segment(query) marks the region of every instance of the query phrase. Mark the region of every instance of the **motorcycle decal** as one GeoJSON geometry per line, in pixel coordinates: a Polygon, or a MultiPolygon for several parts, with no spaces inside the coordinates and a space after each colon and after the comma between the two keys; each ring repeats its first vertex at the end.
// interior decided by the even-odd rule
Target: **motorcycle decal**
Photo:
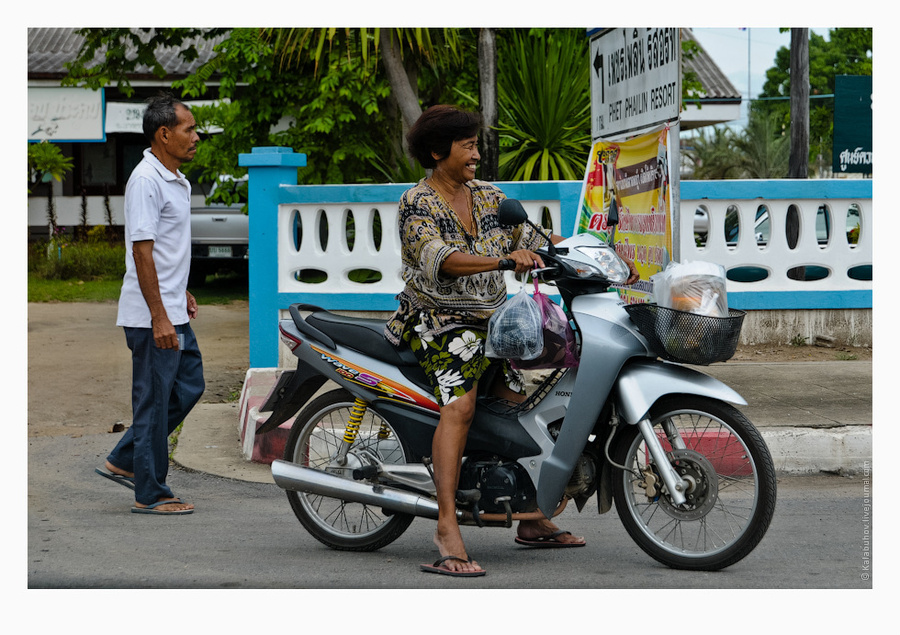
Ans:
{"type": "Polygon", "coordinates": [[[435,402],[415,392],[410,393],[400,384],[364,369],[357,368],[346,360],[329,354],[313,345],[309,347],[320,355],[322,360],[326,361],[334,367],[336,373],[347,380],[372,389],[378,392],[387,399],[406,402],[434,411],[440,410],[435,402]]]}

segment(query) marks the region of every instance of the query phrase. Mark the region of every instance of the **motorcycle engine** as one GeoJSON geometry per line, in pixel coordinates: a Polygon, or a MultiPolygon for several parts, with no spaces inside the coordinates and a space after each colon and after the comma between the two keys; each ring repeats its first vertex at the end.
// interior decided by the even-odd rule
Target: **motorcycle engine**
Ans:
{"type": "Polygon", "coordinates": [[[507,509],[503,502],[506,501],[513,513],[531,511],[536,507],[533,486],[524,468],[516,462],[505,462],[495,457],[485,458],[470,458],[462,464],[459,482],[459,490],[478,490],[481,494],[478,508],[485,513],[506,513],[507,509]]]}

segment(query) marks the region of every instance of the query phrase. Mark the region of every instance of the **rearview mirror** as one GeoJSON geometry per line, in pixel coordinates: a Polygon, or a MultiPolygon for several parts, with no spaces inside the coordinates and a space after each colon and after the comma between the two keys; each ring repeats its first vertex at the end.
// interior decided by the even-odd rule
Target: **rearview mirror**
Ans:
{"type": "Polygon", "coordinates": [[[517,226],[527,221],[527,214],[520,201],[516,199],[507,198],[500,202],[498,209],[498,219],[500,224],[506,226],[517,226]]]}
{"type": "Polygon", "coordinates": [[[506,198],[498,205],[498,221],[503,226],[517,226],[523,223],[527,223],[531,226],[541,235],[547,240],[547,244],[548,253],[552,254],[556,254],[556,250],[551,239],[543,230],[528,219],[527,214],[520,201],[516,199],[506,198]]]}

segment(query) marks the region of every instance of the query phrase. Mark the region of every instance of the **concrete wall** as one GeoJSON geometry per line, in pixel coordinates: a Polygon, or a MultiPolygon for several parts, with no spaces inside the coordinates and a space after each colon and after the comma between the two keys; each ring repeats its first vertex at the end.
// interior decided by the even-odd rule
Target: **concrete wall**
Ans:
{"type": "Polygon", "coordinates": [[[834,345],[865,346],[869,347],[873,346],[873,315],[871,309],[807,309],[803,310],[756,310],[748,311],[743,323],[740,340],[742,344],[793,344],[799,336],[808,344],[815,344],[817,339],[823,337],[834,345]]]}

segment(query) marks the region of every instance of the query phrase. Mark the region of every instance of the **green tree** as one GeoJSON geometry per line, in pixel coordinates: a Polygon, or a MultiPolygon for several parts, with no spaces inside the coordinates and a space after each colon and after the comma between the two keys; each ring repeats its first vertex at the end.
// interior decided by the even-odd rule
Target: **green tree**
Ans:
{"type": "MultiPolygon", "coordinates": [[[[833,122],[835,75],[872,75],[872,28],[840,28],[829,30],[829,36],[827,40],[822,36],[810,31],[809,47],[810,119],[810,163],[814,166],[820,154],[825,164],[831,164],[833,122]]],[[[751,103],[751,111],[759,112],[765,118],[772,115],[778,124],[772,134],[781,134],[780,128],[787,130],[790,126],[790,47],[782,47],[777,51],[774,66],[767,71],[760,99],[751,103]]]]}
{"type": "MultiPolygon", "coordinates": [[[[27,155],[28,164],[29,194],[34,187],[51,178],[61,182],[65,176],[73,167],[73,158],[65,157],[59,147],[47,141],[42,142],[29,144],[27,155]]],[[[48,187],[47,214],[51,235],[55,235],[57,231],[57,226],[52,187],[48,187]]]]}
{"type": "MultiPolygon", "coordinates": [[[[427,105],[464,102],[476,110],[489,101],[492,38],[499,58],[519,59],[507,64],[510,73],[525,74],[534,61],[526,58],[532,51],[542,59],[541,71],[505,80],[505,96],[497,100],[504,118],[503,162],[507,169],[525,179],[531,154],[531,173],[544,178],[580,178],[590,144],[587,39],[579,29],[500,30],[486,29],[346,29],[324,28],[280,29],[82,29],[84,43],[64,83],[98,88],[114,84],[128,96],[134,93],[127,77],[143,65],[162,78],[166,74],[157,57],[164,49],[175,50],[186,61],[195,60],[201,47],[214,45],[215,56],[190,76],[172,83],[182,97],[220,98],[219,105],[193,109],[201,131],[216,126],[225,132],[209,135],[199,147],[197,157],[184,168],[201,182],[213,182],[222,174],[243,175],[236,157],[258,145],[285,145],[310,155],[309,167],[300,170],[301,183],[337,182],[410,181],[423,174],[404,152],[404,132],[427,105]],[[524,111],[530,103],[537,109],[532,114],[524,111]],[[555,78],[562,69],[566,81],[555,78]]],[[[242,200],[246,183],[238,179],[219,183],[214,199],[226,203],[242,200]]],[[[685,77],[685,91],[694,85],[685,77]]],[[[489,143],[490,134],[481,135],[489,143]]]]}
{"type": "Polygon", "coordinates": [[[423,107],[446,101],[454,101],[452,90],[460,78],[465,59],[473,59],[479,55],[473,32],[467,29],[384,28],[366,29],[305,28],[301,29],[265,29],[262,36],[272,44],[283,68],[294,68],[312,60],[315,72],[336,54],[346,59],[348,64],[369,67],[371,75],[380,74],[389,87],[387,116],[395,119],[388,127],[381,151],[374,160],[378,168],[390,180],[418,173],[406,147],[405,134],[423,112],[423,107]]]}

